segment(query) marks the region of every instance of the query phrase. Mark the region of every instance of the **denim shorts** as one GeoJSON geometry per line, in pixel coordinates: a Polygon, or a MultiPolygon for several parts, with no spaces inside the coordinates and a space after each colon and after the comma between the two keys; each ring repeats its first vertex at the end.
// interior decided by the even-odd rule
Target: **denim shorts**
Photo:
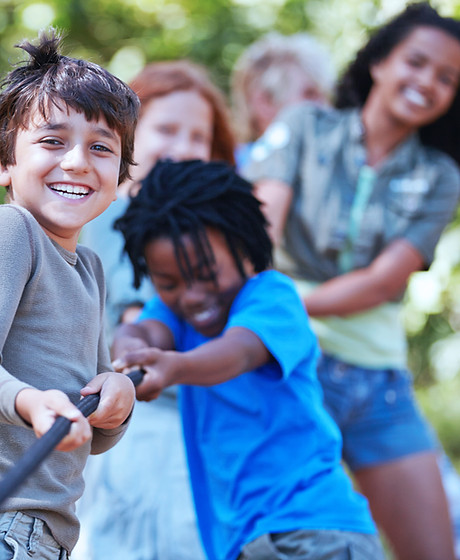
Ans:
{"type": "Polygon", "coordinates": [[[286,560],[290,558],[301,560],[320,560],[324,559],[331,560],[384,560],[384,553],[378,537],[373,535],[333,530],[298,530],[289,532],[265,534],[244,546],[237,560],[286,560]]]}
{"type": "Polygon", "coordinates": [[[433,430],[422,414],[415,400],[411,373],[404,369],[372,369],[349,365],[328,355],[322,355],[318,365],[318,376],[323,388],[325,406],[340,428],[343,439],[343,458],[352,471],[369,466],[381,464],[420,452],[439,450],[439,444],[433,430]]]}
{"type": "Polygon", "coordinates": [[[48,527],[42,520],[32,517],[21,512],[6,512],[0,514],[0,560],[66,560],[68,557],[66,550],[59,546],[53,537],[48,527]]]}

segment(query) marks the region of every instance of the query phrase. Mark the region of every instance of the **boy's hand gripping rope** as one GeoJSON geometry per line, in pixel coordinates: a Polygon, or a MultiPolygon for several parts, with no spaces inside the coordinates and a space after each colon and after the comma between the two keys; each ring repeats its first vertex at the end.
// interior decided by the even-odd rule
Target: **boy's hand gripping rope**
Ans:
{"type": "MultiPolygon", "coordinates": [[[[40,464],[69,432],[71,427],[71,420],[61,416],[56,419],[53,425],[43,436],[39,438],[19,460],[6,474],[0,482],[0,504],[14,492],[40,464]]],[[[100,400],[100,393],[88,395],[79,401],[77,407],[86,418],[96,410],[100,400]]],[[[136,387],[142,380],[145,371],[141,369],[130,372],[127,375],[136,387]]]]}

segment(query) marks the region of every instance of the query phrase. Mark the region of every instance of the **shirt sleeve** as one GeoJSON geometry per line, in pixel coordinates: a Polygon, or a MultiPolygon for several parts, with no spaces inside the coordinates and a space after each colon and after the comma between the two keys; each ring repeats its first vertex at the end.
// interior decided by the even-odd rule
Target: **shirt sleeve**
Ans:
{"type": "Polygon", "coordinates": [[[251,182],[257,182],[264,179],[275,179],[283,182],[290,186],[294,184],[299,172],[301,156],[303,158],[305,131],[310,120],[314,118],[315,108],[310,102],[291,106],[281,111],[279,115],[260,138],[254,143],[249,156],[249,162],[241,171],[242,175],[251,182]]]}
{"type": "Polygon", "coordinates": [[[284,275],[275,271],[266,271],[249,280],[234,301],[226,328],[239,327],[245,328],[256,334],[279,365],[283,377],[287,377],[303,362],[315,363],[318,356],[319,350],[316,338],[310,326],[306,311],[292,281],[284,275]]]}
{"type": "Polygon", "coordinates": [[[431,168],[430,187],[424,195],[421,204],[414,204],[414,209],[394,206],[392,210],[398,220],[402,215],[407,221],[407,228],[402,237],[417,249],[423,257],[426,267],[430,265],[433,260],[436,246],[443,231],[452,218],[459,202],[460,192],[460,171],[455,163],[448,157],[436,152],[436,156],[431,168]]]}
{"type": "Polygon", "coordinates": [[[34,248],[31,242],[31,233],[24,215],[16,208],[9,206],[2,206],[0,210],[0,343],[0,422],[24,426],[28,426],[17,413],[15,407],[15,399],[20,390],[31,387],[30,385],[19,380],[12,375],[1,365],[3,361],[3,349],[16,314],[22,296],[23,290],[31,275],[34,248]]]}

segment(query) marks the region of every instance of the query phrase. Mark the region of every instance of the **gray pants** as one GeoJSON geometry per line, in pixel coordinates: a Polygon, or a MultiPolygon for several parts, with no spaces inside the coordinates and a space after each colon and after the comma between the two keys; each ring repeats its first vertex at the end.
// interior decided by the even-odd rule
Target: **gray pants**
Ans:
{"type": "Polygon", "coordinates": [[[296,531],[279,533],[265,534],[244,546],[238,560],[285,560],[289,559],[304,560],[384,560],[384,553],[378,537],[374,535],[332,530],[298,530],[296,531]]]}
{"type": "Polygon", "coordinates": [[[0,514],[0,560],[65,560],[68,558],[67,553],[54,539],[46,524],[41,520],[27,515],[21,512],[8,512],[0,514]]]}

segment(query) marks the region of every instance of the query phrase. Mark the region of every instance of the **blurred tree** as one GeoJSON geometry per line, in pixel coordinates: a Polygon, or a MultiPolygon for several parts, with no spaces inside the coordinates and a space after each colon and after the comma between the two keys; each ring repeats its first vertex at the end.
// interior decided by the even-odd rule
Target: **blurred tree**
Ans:
{"type": "Polygon", "coordinates": [[[235,60],[243,48],[267,30],[275,28],[287,33],[311,28],[303,0],[265,0],[261,1],[227,0],[50,0],[31,1],[3,0],[0,18],[0,71],[7,69],[10,61],[18,58],[12,46],[24,37],[31,38],[41,29],[51,24],[66,32],[66,47],[73,55],[89,58],[111,69],[128,81],[146,61],[187,57],[208,67],[219,85],[225,89],[228,83],[228,75],[235,60]]]}

